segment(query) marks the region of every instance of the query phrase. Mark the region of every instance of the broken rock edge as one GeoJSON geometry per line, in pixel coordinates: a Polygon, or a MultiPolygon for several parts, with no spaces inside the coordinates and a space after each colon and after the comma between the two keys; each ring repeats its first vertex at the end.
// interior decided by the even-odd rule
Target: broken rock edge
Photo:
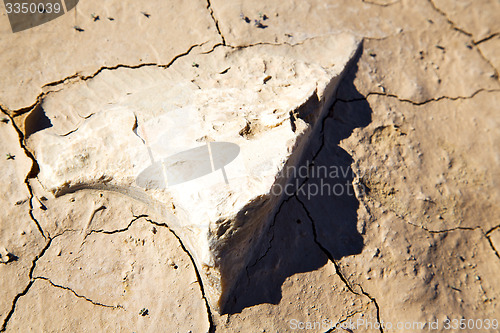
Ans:
{"type": "MultiPolygon", "coordinates": [[[[317,90],[301,105],[294,110],[298,114],[300,114],[300,109],[307,105],[312,99],[317,99],[320,110],[312,125],[312,129],[298,136],[292,154],[283,166],[282,170],[286,170],[287,166],[298,166],[303,164],[310,157],[308,149],[315,140],[321,136],[322,126],[322,122],[335,102],[337,89],[346,74],[358,60],[359,56],[363,49],[363,40],[359,40],[356,48],[340,73],[331,79],[325,87],[322,97],[317,95],[317,90]],[[302,140],[304,135],[309,135],[309,140],[302,140]]],[[[277,196],[266,195],[268,200],[272,202],[272,208],[266,218],[266,222],[261,224],[260,230],[257,230],[257,236],[252,237],[253,251],[247,251],[244,260],[238,259],[239,272],[237,276],[233,276],[230,281],[224,280],[225,267],[220,267],[221,277],[221,282],[220,297],[218,302],[210,302],[212,307],[221,314],[228,314],[228,299],[232,295],[237,284],[245,275],[246,267],[259,256],[259,250],[262,246],[265,239],[264,235],[271,225],[279,208],[288,197],[284,192],[277,196]]],[[[224,249],[217,248],[211,249],[215,254],[219,252],[225,252],[239,246],[230,242],[224,243],[224,249]]],[[[281,179],[278,176],[269,190],[279,184],[282,188],[294,179],[281,179]]],[[[262,200],[261,196],[245,206],[241,211],[246,211],[248,207],[262,200]]],[[[220,264],[220,259],[216,261],[216,265],[220,264]]]]}

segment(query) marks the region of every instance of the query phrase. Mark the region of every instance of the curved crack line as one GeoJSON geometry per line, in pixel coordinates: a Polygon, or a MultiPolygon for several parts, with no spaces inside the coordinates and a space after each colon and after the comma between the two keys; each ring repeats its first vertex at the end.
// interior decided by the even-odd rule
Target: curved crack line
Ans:
{"type": "Polygon", "coordinates": [[[308,37],[302,40],[295,43],[285,42],[287,41],[277,42],[257,42],[249,44],[239,45],[235,45],[218,43],[213,45],[212,49],[200,54],[208,54],[212,52],[217,48],[221,46],[229,47],[229,48],[237,50],[259,46],[283,46],[285,45],[293,47],[295,46],[302,45],[311,40],[322,38],[330,36],[338,35],[342,33],[347,32],[353,35],[358,38],[365,40],[371,40],[380,41],[384,40],[401,35],[404,32],[400,32],[393,34],[388,35],[381,37],[368,37],[360,35],[353,31],[349,31],[326,33],[308,37]]]}
{"type": "Polygon", "coordinates": [[[445,96],[441,96],[420,102],[416,102],[408,99],[401,98],[394,94],[379,92],[371,92],[367,93],[364,97],[360,98],[352,99],[345,99],[339,98],[338,100],[339,102],[348,103],[362,101],[367,101],[369,96],[380,96],[392,98],[396,99],[401,102],[408,103],[412,104],[416,106],[421,106],[429,103],[436,102],[443,100],[451,100],[451,101],[472,99],[477,95],[484,92],[487,93],[493,93],[500,92],[500,89],[486,89],[482,88],[477,90],[468,96],[457,96],[453,97],[445,96]]]}
{"type": "Polygon", "coordinates": [[[124,232],[128,231],[131,226],[139,219],[148,217],[149,216],[144,214],[142,215],[134,216],[134,219],[131,220],[128,225],[124,228],[112,230],[106,230],[102,229],[96,230],[92,229],[90,232],[89,231],[85,237],[85,239],[92,234],[95,233],[112,234],[124,232]]]}
{"type": "Polygon", "coordinates": [[[494,66],[491,62],[483,53],[481,49],[481,48],[476,45],[476,49],[479,54],[483,59],[485,61],[489,64],[492,68],[494,72],[494,77],[498,80],[500,80],[500,77],[498,69],[494,66]]]}
{"type": "Polygon", "coordinates": [[[500,225],[498,225],[494,227],[485,232],[484,235],[488,241],[489,244],[492,249],[497,257],[500,259],[500,254],[499,252],[494,245],[493,242],[490,237],[490,234],[496,230],[500,229],[500,225]]]}
{"type": "Polygon", "coordinates": [[[178,241],[180,245],[182,250],[187,254],[190,259],[193,266],[194,270],[203,299],[205,303],[206,310],[209,323],[209,333],[215,333],[215,326],[209,302],[208,301],[201,276],[200,272],[193,257],[184,244],[181,239],[174,230],[169,227],[166,223],[159,223],[145,217],[145,220],[154,225],[162,227],[166,227],[178,241]]]}
{"type": "Polygon", "coordinates": [[[481,88],[474,92],[469,96],[458,96],[452,97],[446,96],[442,96],[423,101],[424,102],[415,102],[411,100],[407,99],[400,98],[400,97],[394,94],[371,92],[366,95],[366,99],[371,95],[377,95],[384,96],[397,99],[402,102],[410,103],[416,106],[421,106],[429,103],[436,102],[443,100],[452,100],[450,101],[463,100],[471,99],[480,93],[485,92],[491,93],[494,92],[500,92],[500,89],[487,89],[481,88]]]}
{"type": "Polygon", "coordinates": [[[40,276],[33,278],[33,282],[36,280],[42,280],[46,281],[52,285],[54,287],[62,289],[69,291],[77,297],[85,300],[93,304],[93,305],[114,309],[123,309],[123,306],[119,305],[114,306],[110,305],[108,305],[98,302],[94,301],[87,297],[82,295],[80,295],[77,293],[72,289],[68,287],[56,284],[52,282],[49,278],[41,276],[40,276]]]}
{"type": "MultiPolygon", "coordinates": [[[[112,66],[103,66],[93,73],[89,75],[82,75],[78,72],[62,79],[44,84],[41,88],[46,88],[55,87],[69,83],[73,83],[92,79],[99,75],[102,72],[106,70],[114,70],[122,68],[131,69],[136,69],[144,67],[157,67],[166,69],[173,65],[177,60],[189,54],[194,48],[203,46],[210,41],[204,41],[206,42],[191,45],[186,51],[176,55],[167,64],[153,63],[154,62],[147,63],[143,63],[135,65],[119,64],[112,66]]],[[[8,113],[16,117],[32,111],[42,103],[44,98],[50,94],[62,90],[49,90],[41,93],[36,97],[36,101],[32,105],[18,109],[13,110],[3,107],[1,108],[8,110],[8,113]]]]}
{"type": "MultiPolygon", "coordinates": [[[[112,234],[124,232],[128,231],[131,226],[139,219],[148,217],[148,215],[141,215],[135,216],[134,214],[134,219],[131,220],[128,225],[124,228],[113,230],[102,230],[104,229],[96,230],[92,229],[91,231],[86,233],[81,244],[80,245],[80,250],[77,252],[80,253],[83,249],[83,248],[86,243],[87,239],[91,234],[95,233],[112,234]]],[[[92,221],[93,216],[92,217],[90,221],[92,221]]],[[[95,214],[96,210],[95,212],[91,215],[95,214]]]]}
{"type": "MultiPolygon", "coordinates": [[[[387,209],[392,213],[398,218],[405,223],[412,226],[425,230],[426,232],[434,234],[445,233],[456,231],[469,231],[480,230],[483,235],[487,240],[491,248],[497,257],[500,259],[500,254],[494,245],[489,235],[493,231],[500,227],[500,226],[496,226],[485,233],[481,226],[467,227],[460,227],[460,226],[448,229],[438,230],[432,230],[422,225],[418,225],[406,220],[405,216],[400,215],[392,209],[387,209]]],[[[368,200],[376,201],[372,197],[369,197],[368,200]]],[[[363,199],[363,204],[367,207],[366,205],[363,199]]],[[[379,203],[381,203],[377,201],[379,203]]]]}
{"type": "MultiPolygon", "coordinates": [[[[486,235],[483,230],[481,226],[467,227],[463,227],[459,226],[447,229],[437,230],[433,230],[421,225],[416,224],[411,222],[407,220],[407,215],[402,215],[397,212],[393,209],[387,207],[387,211],[392,213],[403,222],[414,227],[420,228],[427,232],[436,234],[441,233],[446,233],[460,230],[463,231],[473,231],[479,229],[482,233],[486,235]]],[[[383,203],[368,195],[366,195],[365,200],[379,203],[382,206],[384,206],[383,203]]]]}
{"type": "MultiPolygon", "coordinates": [[[[351,293],[360,296],[361,294],[368,298],[376,307],[377,321],[381,323],[380,312],[380,308],[375,298],[368,293],[364,291],[360,284],[355,284],[361,289],[361,293],[354,291],[354,290],[349,282],[344,276],[341,271],[337,261],[332,254],[327,248],[323,246],[319,240],[315,223],[311,215],[304,202],[295,194],[294,195],[304,210],[307,216],[311,223],[313,234],[313,239],[316,244],[333,264],[335,268],[336,273],[351,293]]],[[[380,332],[383,333],[383,328],[381,324],[379,328],[380,332]]]]}

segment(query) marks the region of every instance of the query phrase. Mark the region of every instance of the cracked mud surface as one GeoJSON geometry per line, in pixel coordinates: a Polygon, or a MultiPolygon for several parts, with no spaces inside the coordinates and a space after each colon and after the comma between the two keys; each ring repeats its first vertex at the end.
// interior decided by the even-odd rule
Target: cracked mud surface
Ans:
{"type": "MultiPolygon", "coordinates": [[[[500,271],[499,170],[500,121],[497,104],[500,98],[498,2],[492,1],[392,1],[226,2],[215,0],[173,4],[157,1],[122,6],[117,0],[104,6],[94,1],[81,1],[76,12],[25,33],[11,34],[3,11],[0,22],[2,38],[0,100],[0,183],[3,190],[0,199],[0,331],[109,331],[242,332],[280,332],[290,330],[290,320],[332,322],[314,332],[345,332],[334,324],[362,318],[387,322],[443,320],[447,318],[500,319],[498,275],[500,271]],[[58,117],[81,120],[92,115],[70,113],[85,101],[71,92],[76,83],[93,84],[95,78],[123,68],[135,71],[169,67],[182,57],[214,51],[220,47],[244,48],[254,45],[296,44],[345,31],[364,38],[362,52],[338,88],[335,103],[323,123],[319,139],[311,143],[310,158],[317,165],[351,168],[352,173],[331,181],[348,183],[356,195],[309,197],[298,189],[282,203],[261,244],[258,257],[247,267],[224,315],[209,309],[199,271],[180,239],[150,207],[117,193],[87,188],[55,198],[44,190],[36,178],[38,167],[25,139],[37,129],[28,118],[50,102],[51,93],[66,94],[67,105],[60,105],[58,117]],[[266,13],[265,29],[254,24],[260,13],[266,13]],[[91,13],[102,14],[102,22],[92,22],[91,13]],[[59,25],[55,32],[45,33],[48,25],[59,25]],[[77,24],[85,31],[77,33],[72,27],[77,24]],[[246,24],[240,13],[253,20],[246,24]]],[[[303,188],[320,180],[312,176],[300,180],[303,188]]],[[[390,332],[395,330],[359,328],[353,332],[390,332]]]]}

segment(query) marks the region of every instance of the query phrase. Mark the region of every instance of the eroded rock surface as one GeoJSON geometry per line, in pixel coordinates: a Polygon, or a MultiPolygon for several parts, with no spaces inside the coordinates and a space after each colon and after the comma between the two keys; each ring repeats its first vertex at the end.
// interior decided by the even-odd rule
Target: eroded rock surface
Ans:
{"type": "Polygon", "coordinates": [[[220,46],[211,53],[187,56],[168,69],[152,68],[141,70],[121,69],[107,72],[92,80],[76,84],[60,93],[51,94],[41,106],[52,126],[32,134],[28,140],[40,168],[38,178],[43,187],[57,195],[83,187],[112,188],[142,199],[159,209],[190,250],[201,270],[208,296],[215,308],[220,309],[251,257],[283,194],[279,189],[286,185],[288,177],[279,177],[280,170],[297,166],[310,139],[333,102],[335,89],[347,64],[358,48],[358,40],[348,34],[308,40],[299,45],[257,46],[236,50],[220,46]],[[76,95],[98,95],[72,104],[66,98],[76,95]],[[281,187],[273,191],[273,185],[281,187]]]}

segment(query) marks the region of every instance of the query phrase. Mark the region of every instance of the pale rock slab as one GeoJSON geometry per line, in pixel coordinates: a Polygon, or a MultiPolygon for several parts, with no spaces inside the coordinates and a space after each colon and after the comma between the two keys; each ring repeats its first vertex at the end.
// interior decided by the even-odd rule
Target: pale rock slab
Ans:
{"type": "Polygon", "coordinates": [[[162,214],[190,251],[202,274],[206,293],[213,307],[220,311],[239,276],[252,256],[255,247],[281,199],[281,192],[271,189],[287,184],[287,177],[277,177],[284,167],[297,165],[320,122],[333,102],[335,89],[349,61],[358,49],[359,40],[351,35],[335,35],[305,41],[298,45],[261,45],[240,49],[219,47],[209,54],[187,55],[166,70],[157,68],[123,69],[104,71],[98,76],[49,95],[41,106],[53,126],[32,134],[28,142],[40,166],[39,180],[43,187],[57,195],[85,188],[94,188],[116,190],[148,204],[162,214]],[[191,164],[191,169],[177,178],[168,172],[180,163],[191,164]],[[232,143],[231,152],[223,151],[220,161],[216,157],[221,143],[232,143]],[[199,165],[208,164],[208,171],[199,176],[199,165]],[[212,160],[203,157],[202,149],[208,149],[212,160]]]}

